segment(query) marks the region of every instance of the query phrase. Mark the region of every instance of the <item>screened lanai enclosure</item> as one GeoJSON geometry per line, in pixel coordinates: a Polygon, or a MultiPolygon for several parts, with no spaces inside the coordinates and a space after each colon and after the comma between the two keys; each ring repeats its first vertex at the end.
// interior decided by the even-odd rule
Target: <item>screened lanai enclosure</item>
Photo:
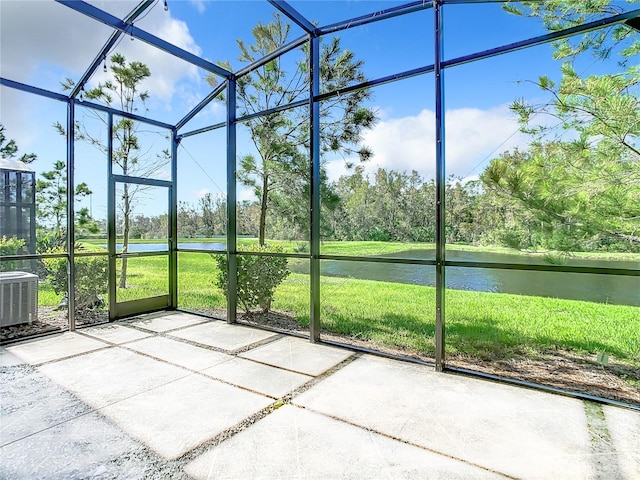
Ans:
{"type": "Polygon", "coordinates": [[[633,407],[640,405],[640,121],[638,56],[640,13],[638,2],[510,2],[472,0],[396,1],[66,1],[1,1],[2,18],[0,208],[0,260],[1,342],[7,343],[154,311],[178,310],[282,332],[348,348],[431,364],[436,371],[465,373],[633,407]]]}

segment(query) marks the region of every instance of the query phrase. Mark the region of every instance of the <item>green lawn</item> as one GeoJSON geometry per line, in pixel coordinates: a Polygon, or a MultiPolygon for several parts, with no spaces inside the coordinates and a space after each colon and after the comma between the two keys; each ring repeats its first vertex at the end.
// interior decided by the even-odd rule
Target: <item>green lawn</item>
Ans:
{"type": "MultiPolygon", "coordinates": [[[[536,354],[559,348],[590,355],[603,351],[617,359],[636,364],[640,361],[640,307],[598,304],[589,302],[491,293],[448,290],[446,294],[446,337],[447,353],[459,353],[483,359],[505,359],[517,354],[536,354]]],[[[353,279],[321,277],[321,310],[322,328],[327,331],[370,341],[383,347],[399,348],[410,354],[432,355],[434,351],[435,289],[431,287],[353,279]]],[[[180,252],[179,257],[179,307],[202,312],[225,307],[225,296],[214,284],[216,265],[209,254],[180,252]]],[[[168,292],[165,257],[141,257],[129,262],[129,289],[117,291],[120,301],[168,292]]],[[[309,277],[302,274],[291,274],[277,290],[273,310],[290,313],[305,327],[309,321],[309,277]]],[[[58,299],[44,283],[40,291],[40,304],[54,304],[58,299]]]]}
{"type": "MultiPolygon", "coordinates": [[[[559,348],[587,355],[605,352],[618,359],[636,364],[640,361],[640,308],[587,302],[505,294],[448,290],[446,294],[446,344],[448,354],[458,353],[484,359],[503,359],[518,354],[534,355],[559,348]]],[[[327,331],[369,341],[380,346],[400,349],[412,354],[433,355],[434,349],[435,288],[430,287],[342,278],[321,277],[321,310],[322,328],[327,331]]],[[[214,284],[216,269],[215,263],[209,254],[179,252],[179,307],[202,312],[225,307],[225,296],[214,284]]],[[[129,262],[129,289],[118,289],[118,301],[124,301],[168,292],[167,256],[133,258],[129,262]]],[[[273,310],[290,313],[305,327],[309,321],[309,277],[302,274],[291,274],[277,290],[273,310]]],[[[322,254],[349,255],[377,255],[412,249],[433,248],[433,245],[392,242],[323,242],[322,254]]],[[[55,305],[59,298],[46,283],[41,284],[39,302],[43,305],[55,305]]],[[[456,248],[515,253],[506,249],[450,246],[456,248]]],[[[283,247],[289,251],[299,248],[300,243],[284,242],[283,247]]],[[[241,243],[252,243],[254,239],[243,239],[241,243]]],[[[620,259],[634,258],[620,254],[620,259]]],[[[199,242],[207,239],[191,239],[199,242]]]]}

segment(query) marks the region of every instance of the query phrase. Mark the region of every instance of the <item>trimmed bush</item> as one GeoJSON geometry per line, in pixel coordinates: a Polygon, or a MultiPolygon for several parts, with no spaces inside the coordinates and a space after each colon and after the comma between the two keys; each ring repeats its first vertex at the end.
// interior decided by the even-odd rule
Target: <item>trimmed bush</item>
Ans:
{"type": "MultiPolygon", "coordinates": [[[[0,236],[0,256],[4,256],[15,255],[20,254],[22,250],[25,245],[25,241],[14,237],[8,238],[5,236],[0,236]]],[[[18,263],[17,259],[12,261],[6,261],[0,262],[0,271],[11,271],[16,270],[18,263]]]]}
{"type": "MultiPolygon", "coordinates": [[[[259,306],[262,313],[266,313],[270,310],[276,289],[290,273],[287,258],[281,257],[250,255],[238,255],[238,269],[237,290],[238,300],[242,305],[246,313],[250,313],[252,309],[259,306]]],[[[226,255],[212,255],[219,269],[215,284],[228,295],[228,283],[227,260],[226,255]]],[[[247,252],[268,253],[282,253],[283,249],[279,246],[263,246],[252,245],[239,247],[239,253],[247,252]]]]}
{"type": "MultiPolygon", "coordinates": [[[[79,312],[100,307],[105,303],[103,299],[107,292],[108,284],[108,258],[104,256],[94,256],[90,257],[75,257],[75,310],[79,312]]],[[[67,273],[67,258],[48,258],[44,260],[47,272],[47,277],[55,293],[66,297],[68,292],[67,273]]],[[[54,251],[50,253],[59,253],[54,251]]]]}

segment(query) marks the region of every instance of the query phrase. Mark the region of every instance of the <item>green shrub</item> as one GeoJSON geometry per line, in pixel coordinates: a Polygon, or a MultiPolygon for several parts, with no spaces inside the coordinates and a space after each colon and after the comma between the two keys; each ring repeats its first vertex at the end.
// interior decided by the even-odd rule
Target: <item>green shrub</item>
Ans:
{"type": "MultiPolygon", "coordinates": [[[[107,294],[108,282],[108,258],[104,256],[93,256],[89,257],[75,257],[75,310],[79,312],[104,305],[103,297],[107,294]]],[[[67,275],[67,258],[48,258],[44,260],[47,272],[47,276],[55,293],[66,296],[68,290],[67,275]]],[[[60,253],[53,250],[51,253],[60,253]]]]}
{"type": "MultiPolygon", "coordinates": [[[[275,294],[275,290],[290,273],[287,259],[283,257],[262,256],[254,255],[238,255],[238,264],[237,293],[238,300],[248,313],[258,305],[263,313],[268,312],[275,294]]],[[[219,269],[216,280],[216,285],[228,295],[228,283],[227,258],[223,255],[212,255],[219,269]]],[[[239,247],[239,252],[280,253],[284,250],[278,246],[263,246],[252,245],[239,247]]]]}
{"type": "MultiPolygon", "coordinates": [[[[25,241],[14,237],[8,238],[5,235],[0,238],[0,256],[11,255],[16,255],[21,253],[21,249],[25,246],[25,241]]],[[[17,260],[13,261],[6,261],[0,262],[0,271],[11,271],[15,270],[18,264],[17,260]]]]}

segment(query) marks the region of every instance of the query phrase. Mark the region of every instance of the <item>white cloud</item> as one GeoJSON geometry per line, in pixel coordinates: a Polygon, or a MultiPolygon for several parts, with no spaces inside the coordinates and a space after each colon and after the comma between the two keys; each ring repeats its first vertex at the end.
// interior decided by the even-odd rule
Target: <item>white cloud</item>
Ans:
{"type": "Polygon", "coordinates": [[[206,195],[211,193],[211,191],[210,190],[206,188],[202,188],[197,190],[191,191],[189,196],[194,199],[199,199],[205,197],[206,195]]]}
{"type": "MultiPolygon", "coordinates": [[[[501,106],[486,110],[467,108],[446,111],[446,138],[445,151],[447,166],[447,175],[466,176],[477,173],[478,167],[503,151],[519,146],[526,145],[526,137],[518,132],[518,124],[506,106],[501,106]]],[[[372,173],[379,168],[391,169],[399,171],[417,171],[426,178],[435,178],[435,115],[433,111],[424,109],[418,115],[381,121],[364,135],[364,143],[373,150],[374,156],[365,166],[367,172],[372,173]]],[[[346,172],[343,160],[334,160],[327,163],[327,173],[333,181],[346,172]]]]}
{"type": "Polygon", "coordinates": [[[238,202],[247,201],[256,201],[257,199],[252,189],[246,189],[239,187],[237,193],[237,200],[238,202]]]}
{"type": "MultiPolygon", "coordinates": [[[[44,88],[60,91],[60,82],[69,77],[77,80],[87,68],[107,39],[113,29],[55,2],[31,1],[5,1],[1,1],[2,76],[25,83],[32,83],[44,88]]],[[[116,50],[124,54],[129,60],[136,59],[142,61],[148,65],[153,75],[144,84],[152,96],[167,101],[171,98],[178,82],[186,78],[196,82],[200,80],[197,68],[139,40],[131,41],[125,36],[117,46],[116,50]]],[[[185,22],[172,18],[170,12],[164,12],[162,2],[158,2],[139,22],[137,26],[181,48],[197,55],[201,55],[201,49],[195,42],[185,22]]],[[[93,85],[106,77],[102,69],[98,69],[92,80],[93,85]]],[[[113,9],[112,2],[97,2],[96,7],[113,9]]],[[[124,17],[124,12],[113,12],[124,17]]]]}
{"type": "Polygon", "coordinates": [[[198,12],[202,14],[204,12],[206,8],[205,4],[205,0],[190,0],[190,3],[195,7],[198,12]]]}

